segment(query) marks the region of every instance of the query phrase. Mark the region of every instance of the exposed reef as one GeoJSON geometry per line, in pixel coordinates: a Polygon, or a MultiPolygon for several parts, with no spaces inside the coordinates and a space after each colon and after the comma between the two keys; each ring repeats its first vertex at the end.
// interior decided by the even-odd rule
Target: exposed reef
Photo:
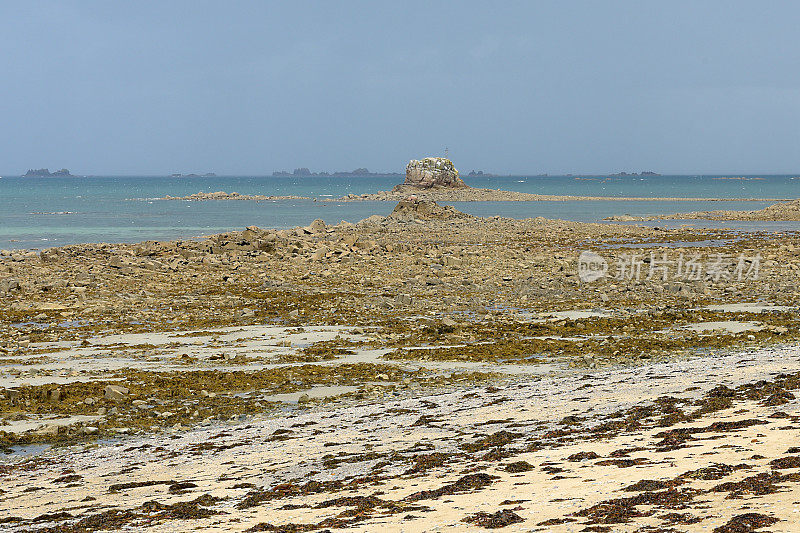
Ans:
{"type": "Polygon", "coordinates": [[[310,199],[309,197],[297,196],[283,196],[261,195],[247,195],[236,192],[230,192],[218,191],[209,193],[201,192],[195,193],[187,196],[179,197],[167,196],[156,199],[159,200],[174,200],[195,201],[218,200],[242,200],[258,201],[287,200],[310,199]]]}
{"type": "Polygon", "coordinates": [[[685,220],[698,219],[728,221],[800,221],[800,199],[780,202],[759,210],[747,211],[723,210],[682,213],[665,215],[643,216],[616,215],[605,219],[612,221],[643,221],[666,220],[685,220]]]}

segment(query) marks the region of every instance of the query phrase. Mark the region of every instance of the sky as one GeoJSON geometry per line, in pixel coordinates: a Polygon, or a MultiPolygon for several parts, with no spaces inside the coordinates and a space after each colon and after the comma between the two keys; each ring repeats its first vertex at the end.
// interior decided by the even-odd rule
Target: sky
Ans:
{"type": "Polygon", "coordinates": [[[458,170],[519,174],[597,173],[650,170],[665,173],[800,173],[800,47],[797,43],[800,2],[714,1],[436,1],[163,1],[113,2],[108,1],[0,1],[0,172],[17,175],[32,167],[67,168],[78,174],[151,175],[194,172],[227,175],[262,175],[303,166],[313,171],[367,169],[400,173],[409,159],[443,154],[446,146],[458,170]]]}

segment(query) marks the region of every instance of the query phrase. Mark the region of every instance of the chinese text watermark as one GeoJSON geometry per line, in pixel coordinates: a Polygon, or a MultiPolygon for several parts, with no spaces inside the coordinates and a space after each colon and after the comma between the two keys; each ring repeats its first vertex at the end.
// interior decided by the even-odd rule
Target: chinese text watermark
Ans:
{"type": "Polygon", "coordinates": [[[658,253],[629,253],[617,255],[610,263],[600,255],[591,251],[582,251],[578,259],[578,276],[582,282],[589,283],[605,277],[621,281],[659,280],[664,281],[672,280],[691,281],[709,280],[715,282],[753,280],[758,279],[761,259],[760,253],[750,257],[742,253],[737,256],[715,254],[704,258],[699,254],[688,255],[681,253],[677,255],[666,252],[658,253]]]}

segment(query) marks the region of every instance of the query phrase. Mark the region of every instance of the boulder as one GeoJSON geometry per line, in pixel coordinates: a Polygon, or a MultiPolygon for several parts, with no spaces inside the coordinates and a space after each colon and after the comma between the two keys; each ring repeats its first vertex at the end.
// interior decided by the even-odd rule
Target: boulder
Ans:
{"type": "Polygon", "coordinates": [[[20,285],[18,281],[12,278],[5,278],[0,280],[0,294],[6,293],[10,293],[12,291],[20,289],[20,285]]]}
{"type": "Polygon", "coordinates": [[[311,256],[311,260],[318,261],[324,260],[327,254],[330,250],[327,246],[322,246],[314,252],[311,256]]]}
{"type": "Polygon", "coordinates": [[[358,222],[358,226],[371,225],[375,225],[381,223],[387,218],[376,214],[366,218],[358,222]]]}
{"type": "Polygon", "coordinates": [[[449,188],[464,188],[468,187],[460,177],[458,172],[451,161],[449,159],[438,157],[428,157],[421,160],[411,160],[406,167],[406,177],[403,186],[427,189],[440,187],[449,188]]]}
{"type": "Polygon", "coordinates": [[[313,234],[316,233],[326,233],[327,227],[323,220],[319,219],[315,219],[308,227],[309,232],[313,234]]]}
{"type": "Polygon", "coordinates": [[[107,385],[104,389],[104,398],[111,400],[120,400],[125,398],[130,393],[128,388],[116,385],[107,385]]]}
{"type": "Polygon", "coordinates": [[[54,248],[50,249],[42,250],[39,254],[41,262],[46,263],[55,261],[58,257],[60,255],[58,250],[54,248]]]}

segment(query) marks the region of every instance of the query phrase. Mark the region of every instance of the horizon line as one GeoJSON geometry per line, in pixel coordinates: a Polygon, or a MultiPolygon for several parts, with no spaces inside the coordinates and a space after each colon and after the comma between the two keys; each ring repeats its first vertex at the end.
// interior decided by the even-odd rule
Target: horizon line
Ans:
{"type": "MultiPolygon", "coordinates": [[[[470,177],[610,177],[634,176],[639,177],[704,176],[727,176],[736,174],[744,177],[751,176],[781,176],[800,175],[800,171],[796,172],[744,172],[740,171],[722,172],[665,172],[643,171],[644,172],[655,172],[650,174],[643,174],[639,172],[631,172],[621,171],[604,173],[592,172],[575,172],[559,173],[537,172],[506,173],[502,174],[484,171],[482,175],[474,175],[459,172],[459,176],[470,177]]],[[[289,177],[304,178],[327,177],[368,177],[374,175],[382,176],[403,175],[405,172],[371,172],[367,174],[352,174],[346,171],[324,171],[329,175],[287,175],[277,176],[274,173],[211,173],[215,176],[207,176],[196,173],[181,174],[174,177],[175,172],[163,173],[122,173],[118,174],[110,173],[71,173],[67,176],[30,176],[31,177],[51,178],[66,177],[77,178],[86,177],[155,177],[179,179],[184,178],[243,177],[289,177]],[[333,174],[342,172],[351,176],[337,176],[333,174]]],[[[0,177],[25,177],[25,174],[0,172],[0,177]]]]}

